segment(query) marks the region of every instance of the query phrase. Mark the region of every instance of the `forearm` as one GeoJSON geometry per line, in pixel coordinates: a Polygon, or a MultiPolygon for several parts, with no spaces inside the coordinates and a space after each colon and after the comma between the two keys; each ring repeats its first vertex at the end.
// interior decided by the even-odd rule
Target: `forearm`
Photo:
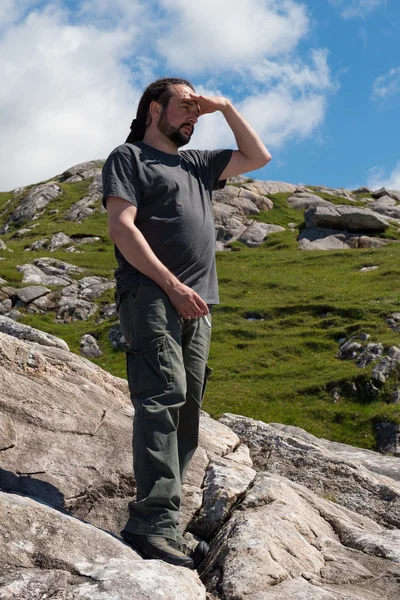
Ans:
{"type": "Polygon", "coordinates": [[[136,226],[132,225],[132,227],[121,226],[121,227],[110,231],[110,236],[112,240],[117,246],[127,261],[139,271],[151,279],[166,291],[179,284],[179,281],[156,256],[141,232],[136,226]]]}
{"type": "Polygon", "coordinates": [[[224,116],[235,137],[239,151],[247,158],[253,162],[260,162],[260,166],[263,166],[271,160],[271,155],[260,138],[251,126],[231,103],[231,102],[227,100],[225,108],[220,109],[224,116]]]}

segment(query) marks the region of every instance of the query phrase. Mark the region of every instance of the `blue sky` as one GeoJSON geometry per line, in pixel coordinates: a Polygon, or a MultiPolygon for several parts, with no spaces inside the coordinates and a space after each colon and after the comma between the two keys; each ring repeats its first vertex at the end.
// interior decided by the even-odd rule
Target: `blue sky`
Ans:
{"type": "MultiPolygon", "coordinates": [[[[143,87],[161,75],[188,77],[201,93],[227,95],[255,127],[274,157],[268,166],[252,175],[257,178],[336,187],[372,186],[400,190],[400,122],[398,109],[400,97],[400,2],[396,0],[130,0],[81,0],[67,1],[3,0],[0,7],[0,75],[2,82],[0,94],[0,191],[47,179],[77,163],[105,156],[125,139],[143,87]]],[[[200,118],[191,146],[203,148],[233,147],[233,138],[221,114],[200,118]]]]}

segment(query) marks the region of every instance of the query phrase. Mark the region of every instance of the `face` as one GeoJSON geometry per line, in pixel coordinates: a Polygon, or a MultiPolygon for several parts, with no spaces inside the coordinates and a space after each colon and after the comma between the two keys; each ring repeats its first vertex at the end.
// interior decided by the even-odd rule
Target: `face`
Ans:
{"type": "Polygon", "coordinates": [[[194,91],[185,85],[176,85],[172,87],[173,94],[167,106],[163,108],[157,126],[160,132],[170,139],[178,148],[188,143],[194,130],[194,126],[198,119],[199,108],[196,102],[190,100],[189,94],[194,91]]]}

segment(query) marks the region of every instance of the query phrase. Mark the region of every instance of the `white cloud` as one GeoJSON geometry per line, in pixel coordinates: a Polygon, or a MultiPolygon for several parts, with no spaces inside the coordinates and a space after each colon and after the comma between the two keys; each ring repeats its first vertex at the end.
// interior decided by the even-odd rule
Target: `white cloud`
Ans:
{"type": "Polygon", "coordinates": [[[0,96],[1,129],[3,142],[0,146],[0,189],[4,190],[34,182],[51,176],[78,162],[108,155],[111,148],[125,140],[139,95],[130,84],[132,75],[122,62],[129,40],[123,31],[102,32],[87,26],[68,26],[64,13],[54,10],[41,13],[32,13],[22,24],[9,30],[0,43],[0,70],[4,83],[0,96]]]}
{"type": "MultiPolygon", "coordinates": [[[[219,87],[224,90],[259,132],[269,147],[310,136],[323,121],[326,109],[326,97],[334,88],[325,49],[313,49],[309,57],[299,58],[296,47],[309,31],[309,20],[304,6],[292,0],[213,0],[199,0],[195,3],[183,0],[83,0],[75,5],[73,12],[59,8],[64,0],[54,0],[57,4],[33,11],[25,18],[23,12],[14,12],[13,23],[0,39],[0,71],[2,80],[7,82],[0,91],[0,130],[6,142],[0,146],[0,191],[48,178],[81,161],[107,156],[110,150],[125,139],[141,92],[151,80],[164,75],[191,77],[198,90],[208,93],[219,87]],[[207,71],[214,77],[206,82],[202,71],[207,71]]],[[[234,143],[233,135],[221,115],[210,115],[200,120],[192,143],[200,148],[231,147],[234,143]]],[[[36,4],[34,0],[20,0],[25,11],[36,4]]],[[[18,3],[6,0],[14,8],[18,3]]]]}
{"type": "Polygon", "coordinates": [[[340,11],[341,16],[345,19],[348,19],[358,17],[364,18],[371,12],[377,8],[383,6],[386,2],[386,0],[329,0],[331,4],[338,8],[340,11]]]}
{"type": "Polygon", "coordinates": [[[396,165],[392,172],[387,175],[382,167],[374,167],[370,169],[368,181],[368,186],[374,190],[379,189],[383,187],[390,190],[400,190],[400,159],[396,165]]]}
{"type": "Polygon", "coordinates": [[[373,99],[378,100],[385,100],[395,95],[400,93],[400,67],[393,68],[386,74],[381,76],[376,79],[373,85],[373,91],[372,95],[373,99]]]}
{"type": "Polygon", "coordinates": [[[199,73],[213,69],[230,70],[248,66],[253,62],[266,56],[273,57],[292,51],[309,30],[309,24],[305,7],[290,0],[206,0],[191,2],[184,0],[159,0],[168,13],[167,25],[158,42],[158,48],[170,68],[199,73]]]}
{"type": "Polygon", "coordinates": [[[300,90],[315,89],[322,90],[326,90],[333,87],[330,71],[327,62],[327,49],[312,50],[310,64],[306,64],[298,58],[293,58],[288,61],[286,56],[283,60],[274,60],[264,59],[259,63],[251,67],[250,70],[257,81],[262,82],[269,85],[279,83],[291,89],[296,88],[300,90]]]}

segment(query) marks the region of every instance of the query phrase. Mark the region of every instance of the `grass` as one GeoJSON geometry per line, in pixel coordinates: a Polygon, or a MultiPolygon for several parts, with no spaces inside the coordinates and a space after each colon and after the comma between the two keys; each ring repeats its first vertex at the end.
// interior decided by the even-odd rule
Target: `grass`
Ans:
{"type": "MultiPolygon", "coordinates": [[[[393,375],[377,400],[365,393],[365,385],[370,379],[372,366],[360,370],[352,361],[341,361],[336,357],[339,339],[366,332],[371,335],[370,341],[381,341],[385,346],[400,345],[400,336],[389,328],[385,322],[387,315],[399,311],[400,244],[394,243],[379,249],[303,252],[297,250],[296,232],[286,231],[270,236],[261,247],[250,249],[238,242],[231,244],[232,252],[217,253],[221,304],[215,308],[213,318],[213,338],[209,362],[215,371],[208,385],[204,408],[216,418],[227,411],[245,415],[267,422],[280,422],[299,426],[318,436],[367,448],[375,448],[375,424],[382,419],[400,423],[400,409],[387,402],[394,387],[399,385],[399,375],[393,375]],[[377,265],[378,270],[361,273],[361,267],[377,265]],[[333,397],[333,390],[339,391],[339,400],[333,397]]],[[[88,182],[74,184],[60,184],[63,194],[50,203],[29,236],[22,239],[15,236],[15,229],[2,237],[11,251],[0,251],[0,273],[11,285],[20,286],[22,277],[15,267],[41,256],[51,256],[81,266],[84,272],[77,277],[100,275],[112,279],[115,266],[113,246],[108,237],[106,215],[97,212],[80,223],[63,221],[63,213],[87,193],[88,182]],[[50,236],[60,231],[73,236],[98,235],[101,241],[81,247],[84,252],[71,254],[64,251],[27,253],[23,250],[37,239],[50,236]],[[54,208],[59,210],[58,214],[48,214],[54,208]]],[[[108,339],[110,320],[99,324],[95,318],[66,325],[54,321],[54,312],[43,315],[26,315],[23,322],[65,339],[73,352],[79,353],[80,337],[89,332],[98,339],[104,354],[94,362],[119,377],[125,377],[125,356],[113,349],[108,339]]],[[[273,209],[256,215],[258,220],[285,226],[291,221],[301,229],[304,211],[292,209],[287,202],[288,194],[275,194],[273,209]]],[[[96,302],[101,305],[113,302],[111,290],[96,302]]],[[[11,196],[3,193],[0,197],[0,209],[11,196]]],[[[0,218],[0,227],[6,216],[0,218]]]]}

